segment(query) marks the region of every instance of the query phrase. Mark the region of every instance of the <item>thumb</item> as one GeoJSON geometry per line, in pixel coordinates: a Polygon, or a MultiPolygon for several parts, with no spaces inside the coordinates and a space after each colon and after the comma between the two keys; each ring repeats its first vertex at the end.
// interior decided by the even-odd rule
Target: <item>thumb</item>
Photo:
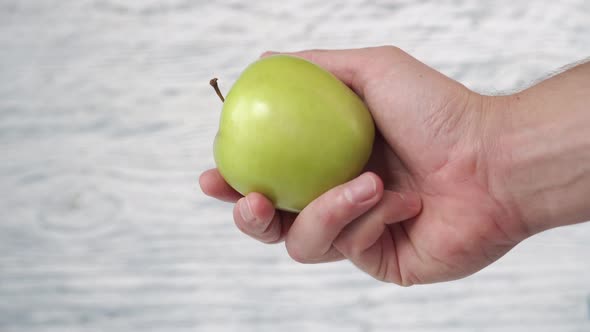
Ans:
{"type": "Polygon", "coordinates": [[[334,240],[344,227],[377,204],[383,195],[383,183],[375,173],[367,172],[348,182],[331,189],[313,201],[300,212],[285,238],[287,250],[291,257],[300,262],[314,262],[323,257],[330,249],[334,240]]]}
{"type": "Polygon", "coordinates": [[[338,50],[307,50],[295,52],[274,52],[270,51],[263,53],[261,57],[271,56],[277,54],[285,54],[303,58],[318,65],[332,73],[339,79],[355,91],[359,96],[363,97],[367,83],[373,78],[378,75],[391,66],[400,61],[400,57],[411,57],[398,48],[391,46],[376,47],[338,50]]]}

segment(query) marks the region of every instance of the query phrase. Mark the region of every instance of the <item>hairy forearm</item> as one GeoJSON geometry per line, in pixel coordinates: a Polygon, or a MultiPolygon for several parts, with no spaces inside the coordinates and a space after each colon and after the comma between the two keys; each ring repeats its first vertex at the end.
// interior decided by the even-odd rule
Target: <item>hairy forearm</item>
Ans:
{"type": "Polygon", "coordinates": [[[590,63],[585,63],[550,78],[528,89],[514,95],[498,98],[498,103],[502,109],[497,112],[500,120],[496,121],[498,128],[494,143],[497,148],[498,153],[492,163],[498,169],[493,185],[499,199],[514,216],[522,222],[531,234],[551,228],[590,220],[590,63]]]}

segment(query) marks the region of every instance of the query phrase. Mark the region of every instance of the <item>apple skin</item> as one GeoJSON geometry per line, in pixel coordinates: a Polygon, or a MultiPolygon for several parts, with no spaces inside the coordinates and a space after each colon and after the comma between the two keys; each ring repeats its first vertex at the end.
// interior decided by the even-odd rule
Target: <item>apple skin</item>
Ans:
{"type": "Polygon", "coordinates": [[[328,190],[359,175],[371,155],[375,131],[372,117],[362,100],[347,86],[329,72],[306,60],[288,55],[273,55],[254,62],[244,70],[227,95],[222,110],[219,129],[214,142],[214,158],[219,171],[228,184],[243,195],[253,192],[261,193],[271,200],[278,209],[298,213],[310,202],[328,190]]]}

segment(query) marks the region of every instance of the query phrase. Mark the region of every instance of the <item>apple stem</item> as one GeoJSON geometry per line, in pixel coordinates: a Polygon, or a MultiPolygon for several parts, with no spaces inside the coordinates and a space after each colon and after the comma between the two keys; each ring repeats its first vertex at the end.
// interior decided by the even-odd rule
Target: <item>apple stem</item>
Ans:
{"type": "Polygon", "coordinates": [[[214,89],[216,93],[223,103],[225,100],[225,99],[220,90],[217,81],[219,80],[216,78],[214,78],[210,80],[210,84],[214,89]]]}

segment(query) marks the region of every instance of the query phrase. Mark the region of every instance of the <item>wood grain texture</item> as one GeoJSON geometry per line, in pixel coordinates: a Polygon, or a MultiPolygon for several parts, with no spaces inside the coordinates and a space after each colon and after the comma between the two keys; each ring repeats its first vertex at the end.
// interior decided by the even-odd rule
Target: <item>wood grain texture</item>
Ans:
{"type": "Polygon", "coordinates": [[[522,88],[564,65],[590,56],[590,2],[582,0],[558,1],[300,1],[296,2],[153,0],[64,0],[60,1],[0,0],[0,275],[0,331],[391,331],[590,331],[590,223],[553,230],[527,240],[494,265],[467,279],[442,284],[404,288],[375,282],[345,262],[322,265],[300,265],[290,260],[281,245],[265,246],[242,236],[231,221],[231,206],[203,197],[196,182],[199,172],[213,166],[212,147],[221,105],[207,83],[215,75],[225,91],[243,68],[265,50],[354,47],[387,44],[400,46],[427,64],[481,92],[494,93],[522,88]]]}

